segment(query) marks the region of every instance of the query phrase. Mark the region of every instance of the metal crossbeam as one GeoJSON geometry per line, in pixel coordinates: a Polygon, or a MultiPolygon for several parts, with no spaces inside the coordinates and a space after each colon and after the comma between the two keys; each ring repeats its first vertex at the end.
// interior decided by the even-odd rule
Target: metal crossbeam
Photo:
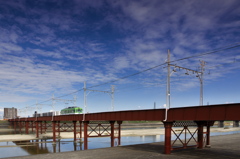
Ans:
{"type": "Polygon", "coordinates": [[[192,133],[188,128],[188,126],[184,126],[184,127],[178,135],[172,128],[171,130],[174,134],[176,137],[176,138],[172,143],[172,147],[173,147],[176,142],[179,141],[181,142],[182,146],[183,147],[179,147],[173,148],[171,149],[180,149],[188,147],[197,147],[198,143],[194,136],[198,130],[198,128],[192,133]],[[190,146],[188,145],[189,143],[192,139],[195,141],[196,145],[192,145],[190,146]],[[186,134],[187,134],[188,132],[191,137],[187,140],[186,134]],[[184,138],[183,141],[180,137],[183,133],[184,131],[184,138]]]}
{"type": "Polygon", "coordinates": [[[89,137],[102,136],[109,136],[112,134],[107,130],[111,127],[110,126],[109,124],[106,128],[101,124],[96,125],[95,127],[93,127],[89,125],[88,126],[91,130],[88,134],[89,137]],[[94,131],[97,135],[94,135],[90,136],[94,131]],[[103,135],[104,132],[107,132],[108,135],[103,135]],[[103,130],[101,130],[102,127],[103,130]],[[97,130],[98,128],[98,132],[97,130]]]}

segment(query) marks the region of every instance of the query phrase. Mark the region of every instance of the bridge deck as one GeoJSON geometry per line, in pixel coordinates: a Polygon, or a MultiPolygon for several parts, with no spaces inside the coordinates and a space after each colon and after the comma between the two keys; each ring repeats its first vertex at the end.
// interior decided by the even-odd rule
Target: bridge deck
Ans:
{"type": "MultiPolygon", "coordinates": [[[[184,107],[176,108],[172,108],[168,110],[167,121],[185,120],[189,120],[202,121],[200,120],[209,121],[215,121],[220,120],[224,121],[229,120],[233,121],[236,120],[240,120],[240,114],[239,116],[240,108],[240,103],[233,104],[214,105],[204,106],[184,107]]],[[[163,121],[165,118],[165,109],[150,109],[148,110],[135,110],[123,111],[105,112],[84,114],[74,115],[68,115],[54,116],[54,120],[59,121],[96,121],[104,120],[107,121],[138,121],[142,120],[151,121],[163,121]]],[[[52,117],[38,117],[38,120],[45,121],[52,121],[52,117]]],[[[37,119],[33,118],[21,118],[17,120],[25,121],[34,121],[37,119]]]]}

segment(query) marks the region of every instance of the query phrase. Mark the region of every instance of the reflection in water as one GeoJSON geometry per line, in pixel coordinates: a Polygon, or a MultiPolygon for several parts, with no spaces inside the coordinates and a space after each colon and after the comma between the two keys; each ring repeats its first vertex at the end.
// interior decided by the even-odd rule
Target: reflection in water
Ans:
{"type": "Polygon", "coordinates": [[[48,139],[49,140],[32,140],[22,141],[4,142],[0,142],[0,158],[10,157],[19,156],[33,155],[38,154],[53,153],[71,151],[76,151],[83,150],[83,143],[76,143],[72,141],[69,141],[72,139],[65,139],[59,140],[55,143],[57,144],[53,144],[52,140],[48,139]],[[8,153],[11,152],[14,151],[14,153],[8,153]]]}
{"type": "Polygon", "coordinates": [[[38,154],[49,153],[49,151],[46,146],[46,145],[44,147],[44,143],[46,144],[46,139],[45,141],[41,140],[29,140],[25,141],[16,141],[12,142],[14,143],[18,146],[19,146],[30,155],[38,154]]]}
{"type": "MultiPolygon", "coordinates": [[[[57,140],[56,144],[51,143],[52,145],[52,151],[50,152],[54,153],[61,152],[72,151],[76,151],[83,150],[83,143],[81,142],[82,143],[78,142],[76,143],[72,141],[66,141],[71,139],[60,139],[58,140],[57,140]]],[[[50,145],[46,145],[47,148],[50,145]]]]}
{"type": "MultiPolygon", "coordinates": [[[[53,144],[52,139],[45,139],[43,140],[30,140],[26,141],[4,142],[0,142],[0,158],[19,156],[33,155],[35,154],[54,153],[72,151],[78,151],[83,150],[83,143],[77,142],[78,143],[73,142],[73,139],[61,139],[57,140],[56,144],[53,144]],[[10,152],[15,152],[13,153],[10,152]]],[[[124,145],[130,145],[147,143],[160,142],[164,141],[164,135],[153,135],[151,136],[140,136],[122,137],[121,140],[121,144],[124,145]]],[[[101,148],[110,147],[110,138],[106,137],[102,137],[104,138],[89,138],[89,142],[88,147],[90,149],[94,149],[101,148]]],[[[234,132],[215,132],[211,133],[211,136],[219,135],[223,135],[236,133],[240,133],[240,131],[236,131],[234,132]]],[[[173,135],[171,140],[175,140],[173,135]]]]}

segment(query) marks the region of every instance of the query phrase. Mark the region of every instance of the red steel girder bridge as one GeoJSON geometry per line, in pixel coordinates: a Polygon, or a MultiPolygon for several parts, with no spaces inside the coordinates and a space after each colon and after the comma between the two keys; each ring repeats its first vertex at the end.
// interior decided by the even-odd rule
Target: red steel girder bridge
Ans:
{"type": "Polygon", "coordinates": [[[212,105],[204,106],[183,107],[177,108],[172,108],[167,111],[167,117],[166,114],[166,109],[133,110],[125,111],[103,112],[74,115],[67,115],[40,117],[21,118],[9,120],[16,129],[17,124],[20,129],[24,126],[27,134],[29,129],[34,127],[36,131],[36,137],[39,137],[39,133],[41,133],[48,128],[46,128],[47,123],[51,122],[51,124],[53,135],[53,141],[56,142],[56,132],[60,132],[61,128],[62,130],[60,122],[72,122],[73,124],[74,141],[78,140],[76,136],[78,132],[76,124],[78,121],[80,124],[80,138],[82,138],[82,123],[84,127],[84,149],[88,149],[88,137],[96,137],[111,136],[111,146],[114,146],[114,141],[116,138],[119,146],[121,143],[121,127],[122,121],[161,121],[164,123],[165,131],[165,146],[164,153],[169,154],[175,149],[171,139],[172,135],[176,135],[176,140],[180,140],[182,144],[181,148],[195,147],[200,148],[204,148],[204,141],[206,144],[206,146],[210,146],[210,127],[214,125],[214,121],[240,121],[240,103],[235,103],[233,104],[212,105]],[[190,139],[194,140],[196,144],[189,146],[189,139],[184,141],[180,139],[179,135],[171,128],[175,126],[184,128],[181,133],[186,132],[191,135],[190,139]],[[188,126],[195,126],[197,127],[195,131],[191,133],[188,128],[188,126]],[[204,132],[204,127],[206,127],[206,132],[204,132]],[[197,136],[196,140],[194,136],[197,136]],[[117,123],[117,126],[114,124],[117,123]]]}

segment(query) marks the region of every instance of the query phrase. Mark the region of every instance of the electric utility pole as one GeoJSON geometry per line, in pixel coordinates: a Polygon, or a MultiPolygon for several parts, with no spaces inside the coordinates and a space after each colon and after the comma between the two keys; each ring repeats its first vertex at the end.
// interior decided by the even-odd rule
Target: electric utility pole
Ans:
{"type": "Polygon", "coordinates": [[[186,70],[186,75],[189,75],[189,71],[190,72],[198,74],[195,76],[198,77],[200,81],[200,100],[199,105],[203,105],[203,75],[205,70],[204,68],[206,64],[206,62],[201,60],[200,59],[200,64],[201,68],[200,71],[196,71],[191,69],[179,66],[171,64],[170,61],[170,51],[168,50],[167,67],[167,83],[166,100],[166,109],[169,109],[170,107],[170,80],[171,72],[170,68],[171,66],[174,67],[173,72],[176,72],[175,68],[186,70]]]}
{"type": "Polygon", "coordinates": [[[166,98],[166,109],[169,109],[170,107],[170,72],[171,74],[170,69],[170,50],[168,50],[167,66],[167,83],[166,98]]]}
{"type": "Polygon", "coordinates": [[[68,101],[74,103],[75,106],[76,102],[76,97],[75,95],[73,100],[62,99],[53,97],[55,96],[54,95],[53,93],[52,100],[52,110],[53,108],[52,112],[53,110],[52,115],[52,121],[53,119],[53,118],[55,115],[56,114],[55,109],[55,105],[56,101],[63,101],[65,103],[68,101]]]}
{"type": "Polygon", "coordinates": [[[200,100],[199,105],[203,105],[203,77],[205,69],[204,66],[205,68],[206,62],[201,60],[200,59],[201,72],[202,73],[198,76],[200,81],[200,100]]]}
{"type": "Polygon", "coordinates": [[[114,110],[114,89],[115,89],[113,84],[111,87],[111,91],[105,91],[95,90],[87,89],[86,86],[86,80],[84,83],[84,89],[83,87],[84,93],[84,111],[86,114],[87,108],[87,96],[90,92],[99,92],[106,93],[110,95],[111,95],[111,101],[112,99],[111,104],[111,108],[113,112],[114,110]],[[87,93],[87,91],[89,91],[88,94],[87,93]]]}

